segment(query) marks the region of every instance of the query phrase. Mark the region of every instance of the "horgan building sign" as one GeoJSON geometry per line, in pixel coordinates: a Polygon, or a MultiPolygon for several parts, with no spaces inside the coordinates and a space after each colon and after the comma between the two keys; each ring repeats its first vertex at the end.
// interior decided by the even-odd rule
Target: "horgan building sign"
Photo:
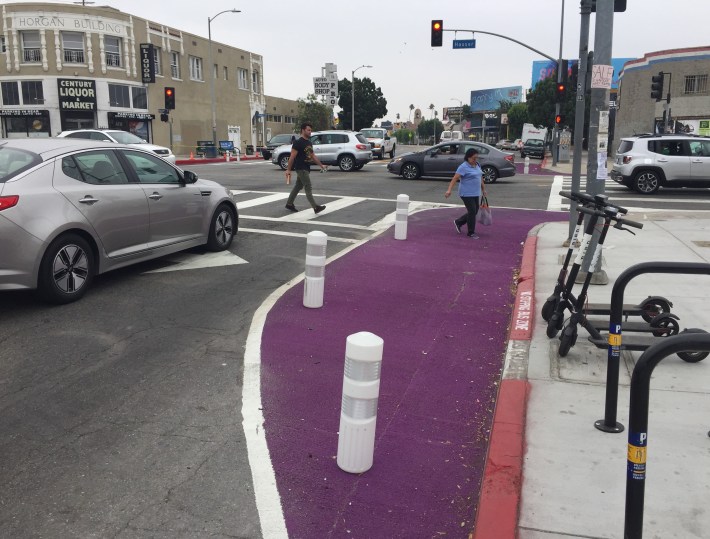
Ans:
{"type": "Polygon", "coordinates": [[[57,79],[60,110],[75,110],[92,111],[96,110],[96,89],[94,80],[76,79],[57,79]]]}
{"type": "Polygon", "coordinates": [[[13,16],[13,28],[20,30],[28,30],[33,29],[86,31],[100,33],[106,33],[119,36],[127,36],[126,24],[120,21],[103,19],[99,20],[80,17],[75,17],[63,15],[47,16],[40,16],[30,13],[15,13],[13,16]]]}

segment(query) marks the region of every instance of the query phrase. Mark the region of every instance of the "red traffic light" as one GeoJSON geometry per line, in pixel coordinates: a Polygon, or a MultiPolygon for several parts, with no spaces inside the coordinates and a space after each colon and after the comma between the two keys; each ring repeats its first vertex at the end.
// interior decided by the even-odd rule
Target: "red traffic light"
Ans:
{"type": "Polygon", "coordinates": [[[556,115],[555,118],[555,125],[558,126],[562,125],[564,119],[562,115],[556,115]]]}
{"type": "Polygon", "coordinates": [[[170,110],[175,109],[175,91],[173,87],[166,87],[164,90],[164,108],[170,110]]]}
{"type": "Polygon", "coordinates": [[[443,20],[431,20],[431,47],[441,47],[443,42],[443,20]]]}

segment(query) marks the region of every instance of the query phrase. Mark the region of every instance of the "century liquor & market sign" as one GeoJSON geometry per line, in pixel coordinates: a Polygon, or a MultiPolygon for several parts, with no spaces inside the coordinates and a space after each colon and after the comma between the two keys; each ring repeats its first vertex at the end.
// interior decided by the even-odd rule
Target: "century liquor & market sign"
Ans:
{"type": "Polygon", "coordinates": [[[96,111],[96,89],[94,80],[78,79],[57,79],[58,87],[59,106],[61,111],[72,111],[76,110],[87,111],[96,111]]]}

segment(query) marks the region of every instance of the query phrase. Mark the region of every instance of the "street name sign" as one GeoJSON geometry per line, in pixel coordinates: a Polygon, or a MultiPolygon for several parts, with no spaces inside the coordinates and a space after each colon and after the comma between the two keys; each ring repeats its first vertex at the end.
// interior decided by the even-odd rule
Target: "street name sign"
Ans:
{"type": "Polygon", "coordinates": [[[476,39],[467,39],[465,40],[453,40],[453,49],[470,49],[475,48],[476,43],[476,39]]]}

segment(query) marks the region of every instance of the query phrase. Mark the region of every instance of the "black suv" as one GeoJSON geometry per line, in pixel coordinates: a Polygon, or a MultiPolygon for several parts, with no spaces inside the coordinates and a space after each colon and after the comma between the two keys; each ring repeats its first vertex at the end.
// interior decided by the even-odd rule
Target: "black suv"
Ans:
{"type": "Polygon", "coordinates": [[[615,181],[637,191],[642,194],[652,194],[658,191],[659,187],[710,187],[710,137],[678,134],[646,135],[621,138],[610,177],[615,181]]]}
{"type": "Polygon", "coordinates": [[[530,138],[525,141],[521,150],[521,157],[527,157],[525,156],[544,158],[545,152],[545,143],[543,139],[538,139],[530,138]]]}

